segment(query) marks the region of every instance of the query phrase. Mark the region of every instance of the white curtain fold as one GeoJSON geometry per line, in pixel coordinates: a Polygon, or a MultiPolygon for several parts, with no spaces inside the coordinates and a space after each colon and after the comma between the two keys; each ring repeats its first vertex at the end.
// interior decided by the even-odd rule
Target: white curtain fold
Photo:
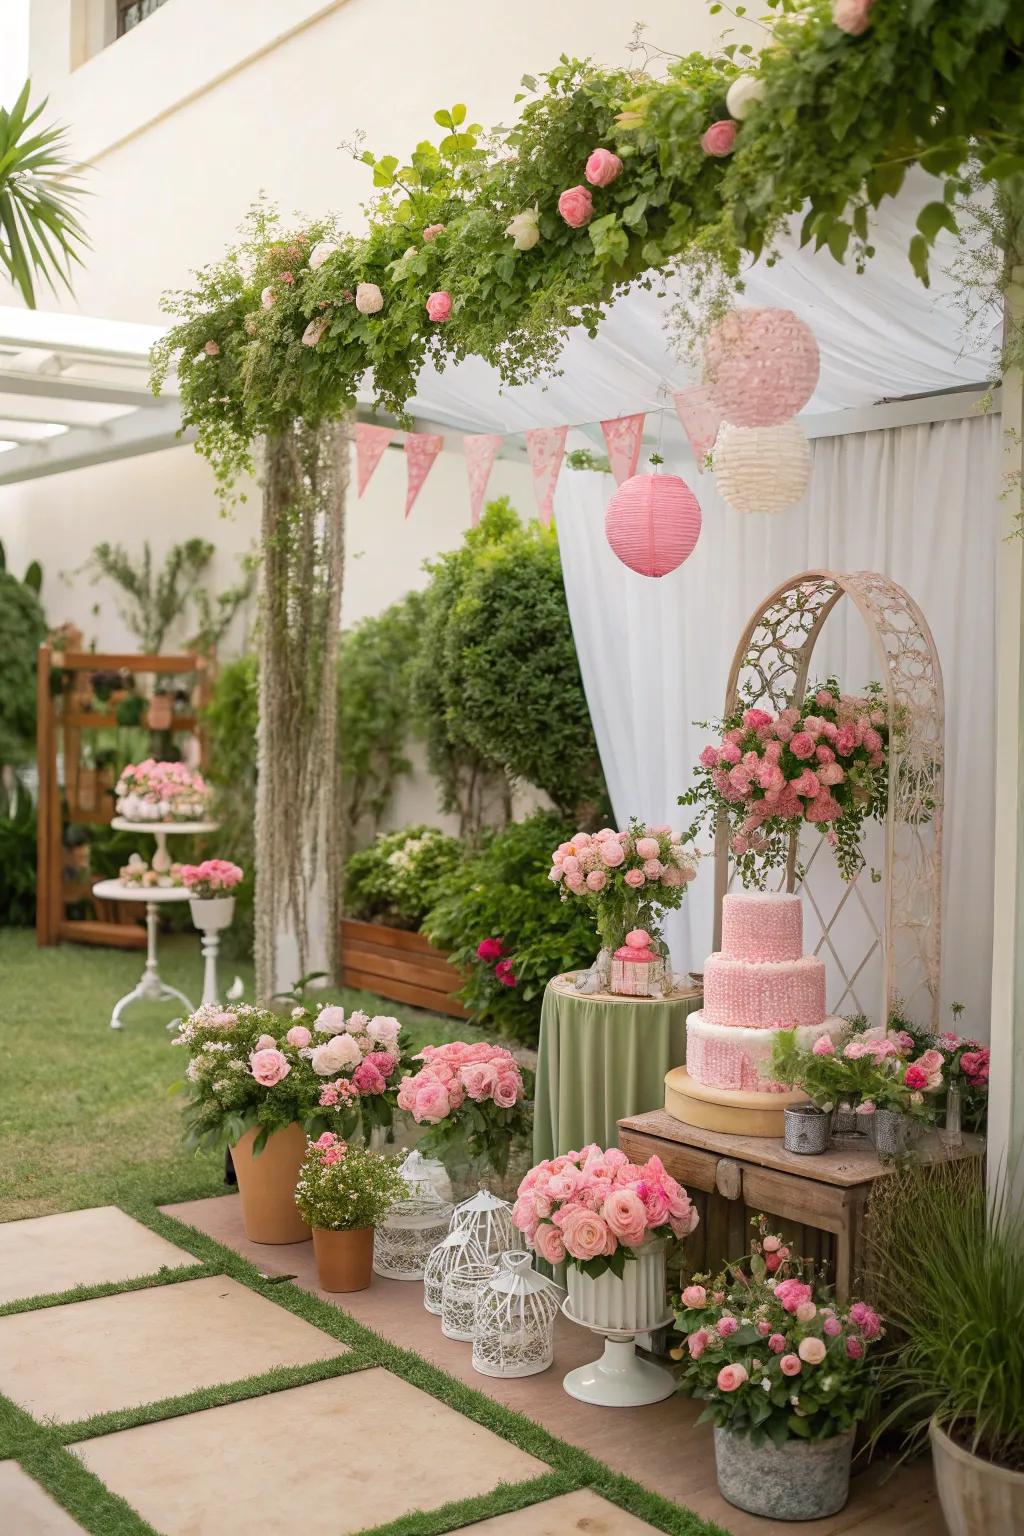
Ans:
{"type": "MultiPolygon", "coordinates": [[[[619,562],[604,539],[604,510],[615,487],[610,475],[566,471],[560,479],[555,502],[566,593],[591,713],[618,824],[633,814],[679,826],[690,813],[676,804],[706,735],[694,721],[714,719],[722,712],[727,673],[739,636],[755,605],[786,578],[806,568],[882,571],[904,586],[920,605],[932,627],[943,670],[946,699],[946,809],[943,860],[943,1012],[955,1000],[967,1005],[963,1029],[984,1039],[988,1036],[992,919],[995,574],[998,542],[999,417],[983,416],[814,441],[810,486],[800,505],[776,517],[737,515],[717,497],[711,474],[697,475],[691,461],[664,465],[691,483],[701,503],[704,527],[696,549],[685,565],[659,581],[638,576],[619,562]]],[[[853,690],[879,673],[870,642],[852,605],[843,602],[829,621],[814,653],[813,673],[833,671],[853,690]]],[[[667,930],[677,970],[700,969],[711,947],[713,879],[709,860],[667,930]]]]}

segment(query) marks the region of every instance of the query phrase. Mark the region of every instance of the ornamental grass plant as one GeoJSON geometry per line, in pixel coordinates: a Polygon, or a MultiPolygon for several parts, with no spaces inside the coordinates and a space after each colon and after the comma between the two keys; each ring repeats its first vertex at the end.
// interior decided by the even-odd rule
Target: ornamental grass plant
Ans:
{"type": "Polygon", "coordinates": [[[977,1164],[961,1161],[929,1167],[910,1165],[879,1181],[872,1199],[869,1251],[872,1291],[886,1310],[895,1347],[885,1371],[884,1386],[893,1403],[875,1434],[897,1427],[904,1433],[907,1455],[923,1447],[931,1419],[960,1446],[1002,1468],[1024,1472],[1024,1208],[1011,1206],[1003,1183],[994,1194],[986,1193],[977,1164]]]}

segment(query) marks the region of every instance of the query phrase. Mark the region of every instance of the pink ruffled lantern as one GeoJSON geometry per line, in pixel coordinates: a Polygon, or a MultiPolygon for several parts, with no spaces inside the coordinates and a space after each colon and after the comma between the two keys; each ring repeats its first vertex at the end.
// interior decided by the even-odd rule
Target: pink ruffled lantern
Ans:
{"type": "Polygon", "coordinates": [[[820,364],[819,348],[811,329],[789,309],[767,307],[732,309],[710,332],[704,350],[704,381],[716,406],[730,424],[747,427],[778,425],[796,415],[809,401],[819,380],[820,364]]]}
{"type": "Polygon", "coordinates": [[[621,485],[608,505],[605,524],[606,538],[612,550],[626,566],[646,577],[660,578],[680,566],[693,551],[701,531],[701,514],[698,499],[682,479],[674,475],[647,473],[633,476],[621,485]]]}

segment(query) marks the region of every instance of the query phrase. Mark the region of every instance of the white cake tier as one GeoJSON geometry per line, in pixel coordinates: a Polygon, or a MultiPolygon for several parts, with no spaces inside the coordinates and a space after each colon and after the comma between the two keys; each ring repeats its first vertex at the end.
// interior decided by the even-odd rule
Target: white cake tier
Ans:
{"type": "MultiPolygon", "coordinates": [[[[773,1081],[769,1072],[774,1031],[762,1029],[729,1027],[709,1022],[702,1010],[691,1014],[687,1021],[686,1069],[694,1081],[709,1087],[750,1092],[788,1092],[787,1086],[773,1081]]],[[[812,1046],[820,1036],[829,1035],[835,1042],[846,1027],[845,1019],[831,1016],[816,1025],[798,1028],[796,1034],[799,1045],[805,1048],[812,1046]]]]}
{"type": "Polygon", "coordinates": [[[801,898],[797,894],[750,892],[745,891],[724,896],[722,910],[722,954],[730,959],[754,961],[774,961],[797,960],[803,955],[802,910],[801,898]]]}
{"type": "Polygon", "coordinates": [[[753,961],[734,959],[721,954],[714,954],[706,961],[703,974],[703,1013],[707,1022],[722,1026],[769,1030],[817,1025],[826,1017],[825,965],[822,961],[810,956],[780,961],[753,961]]]}

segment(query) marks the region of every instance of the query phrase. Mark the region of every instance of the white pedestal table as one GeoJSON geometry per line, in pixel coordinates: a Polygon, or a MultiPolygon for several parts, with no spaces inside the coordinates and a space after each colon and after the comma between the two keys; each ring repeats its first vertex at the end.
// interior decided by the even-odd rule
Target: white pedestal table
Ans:
{"type": "Polygon", "coordinates": [[[159,908],[162,904],[187,902],[190,898],[190,892],[182,887],[156,887],[146,888],[124,884],[119,880],[108,879],[98,882],[93,888],[93,894],[104,900],[120,902],[144,902],[146,907],[147,957],[143,974],[135,987],[115,1003],[110,1022],[111,1029],[122,1028],[121,1016],[125,1008],[132,1002],[145,1000],[150,1001],[178,1000],[189,1014],[193,1012],[193,1005],[184,994],[163,981],[159,976],[157,961],[157,935],[159,908]]]}

